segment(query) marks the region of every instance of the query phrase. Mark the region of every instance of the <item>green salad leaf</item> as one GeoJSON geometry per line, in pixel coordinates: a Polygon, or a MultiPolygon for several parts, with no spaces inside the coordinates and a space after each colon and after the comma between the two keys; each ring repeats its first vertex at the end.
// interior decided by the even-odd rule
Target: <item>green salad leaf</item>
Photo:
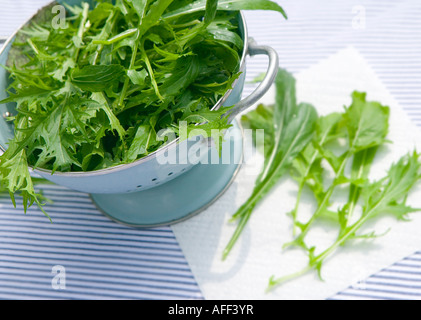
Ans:
{"type": "Polygon", "coordinates": [[[351,172],[350,181],[350,187],[348,201],[340,211],[338,217],[341,227],[343,231],[347,228],[348,224],[351,219],[356,208],[361,195],[362,190],[364,185],[369,182],[369,175],[372,164],[378,151],[378,147],[373,147],[358,152],[354,155],[351,172]]]}
{"type": "Polygon", "coordinates": [[[306,273],[312,270],[316,270],[321,278],[321,271],[323,263],[331,256],[332,256],[339,247],[352,240],[358,239],[371,238],[376,236],[374,232],[367,234],[358,234],[358,231],[369,221],[376,218],[390,214],[394,215],[399,220],[407,220],[409,213],[421,211],[421,209],[412,208],[406,204],[408,194],[414,187],[421,178],[421,167],[420,154],[414,153],[405,155],[396,163],[391,166],[386,176],[381,180],[367,184],[361,189],[364,200],[363,213],[356,222],[342,229],[336,241],[331,245],[320,253],[315,255],[315,247],[311,248],[309,255],[309,265],[302,270],[294,274],[278,278],[272,276],[269,282],[268,290],[271,290],[283,283],[306,273]]]}
{"type": "MultiPolygon", "coordinates": [[[[280,12],[287,19],[287,15],[283,9],[276,3],[271,1],[263,0],[218,0],[218,9],[221,10],[233,11],[240,10],[271,10],[280,12]]],[[[204,10],[206,6],[206,0],[199,0],[197,1],[191,1],[184,6],[165,14],[163,18],[167,20],[170,20],[178,18],[183,15],[189,14],[204,10]]]]}
{"type": "Polygon", "coordinates": [[[257,126],[262,122],[270,121],[263,126],[273,126],[273,138],[266,140],[268,149],[267,155],[263,169],[256,182],[252,195],[234,215],[232,221],[238,221],[238,225],[236,230],[224,251],[223,258],[226,258],[237,241],[250,218],[254,208],[270,191],[276,184],[281,176],[288,171],[294,160],[312,139],[314,134],[317,120],[317,112],[310,104],[303,104],[297,105],[295,93],[295,80],[287,71],[280,69],[276,81],[277,94],[276,103],[273,110],[273,121],[270,120],[265,109],[260,108],[254,113],[248,115],[248,118],[258,118],[249,122],[257,126]]]}
{"type": "Polygon", "coordinates": [[[99,92],[105,91],[111,85],[120,79],[126,72],[122,66],[117,64],[111,65],[92,65],[84,67],[81,69],[75,69],[72,74],[71,79],[72,83],[84,91],[99,92]]]}
{"type": "Polygon", "coordinates": [[[308,186],[313,192],[320,205],[324,196],[324,188],[322,175],[324,170],[322,166],[323,156],[323,148],[328,144],[341,136],[340,124],[342,120],[342,115],[338,113],[332,113],[330,115],[319,117],[316,126],[316,133],[312,141],[297,157],[293,162],[292,171],[292,176],[299,182],[299,187],[296,201],[294,209],[289,213],[293,219],[293,233],[295,236],[296,232],[297,226],[302,227],[297,218],[302,195],[305,186],[308,186]]]}
{"type": "Polygon", "coordinates": [[[330,205],[331,197],[338,186],[348,181],[344,176],[346,167],[350,159],[356,154],[365,150],[378,147],[386,141],[389,125],[389,108],[376,102],[370,102],[366,101],[366,94],[357,92],[352,94],[353,102],[351,106],[345,110],[343,117],[344,125],[348,134],[348,148],[337,160],[332,162],[333,156],[329,159],[335,172],[335,176],[332,183],[322,195],[318,204],[318,208],[307,222],[298,224],[302,232],[296,237],[294,241],[284,246],[295,245],[308,249],[305,239],[313,223],[327,211],[330,205]]]}

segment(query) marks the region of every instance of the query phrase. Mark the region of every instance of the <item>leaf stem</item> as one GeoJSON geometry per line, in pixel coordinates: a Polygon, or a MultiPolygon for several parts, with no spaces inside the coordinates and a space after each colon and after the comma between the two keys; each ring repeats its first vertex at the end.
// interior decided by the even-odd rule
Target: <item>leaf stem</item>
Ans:
{"type": "Polygon", "coordinates": [[[298,277],[312,270],[313,269],[320,268],[321,264],[332,254],[334,253],[337,248],[341,246],[360,229],[362,225],[368,221],[382,204],[385,198],[381,198],[378,202],[359,218],[352,226],[348,227],[346,231],[340,235],[332,245],[318,255],[313,258],[311,258],[308,267],[297,273],[288,276],[275,279],[271,277],[268,289],[271,290],[275,287],[287,281],[298,277]]]}
{"type": "Polygon", "coordinates": [[[313,267],[309,266],[307,266],[307,267],[295,273],[293,273],[289,275],[278,278],[276,278],[273,276],[269,279],[269,283],[265,293],[267,293],[271,291],[280,285],[287,282],[302,276],[307,273],[313,269],[313,267]]]}
{"type": "MultiPolygon", "coordinates": [[[[132,49],[132,53],[131,60],[129,68],[129,70],[133,68],[135,64],[138,50],[139,42],[138,42],[140,34],[140,32],[137,28],[137,34],[134,46],[132,49]]],[[[129,82],[130,82],[130,78],[126,75],[124,85],[121,93],[119,102],[119,106],[122,107],[125,99],[128,88],[129,82]]]]}
{"type": "Polygon", "coordinates": [[[247,224],[250,218],[252,213],[252,209],[249,209],[247,213],[245,215],[241,216],[241,218],[235,231],[229,242],[224,250],[222,260],[225,261],[234,246],[239,238],[243,230],[247,224]]]}
{"type": "MultiPolygon", "coordinates": [[[[294,209],[291,213],[292,219],[293,217],[293,236],[296,236],[297,220],[298,212],[302,195],[303,190],[311,172],[311,170],[313,166],[320,154],[320,151],[316,148],[310,161],[309,161],[307,169],[300,182],[296,201],[294,209]]],[[[319,144],[321,148],[324,144],[325,144],[330,132],[331,128],[330,129],[325,131],[321,138],[319,144]]]]}
{"type": "MultiPolygon", "coordinates": [[[[367,177],[372,162],[377,151],[377,147],[372,147],[374,148],[365,149],[359,152],[354,155],[354,164],[358,165],[358,172],[354,178],[351,174],[351,179],[359,180],[367,177]]],[[[348,204],[347,212],[344,221],[342,225],[342,229],[346,229],[352,217],[360,197],[362,188],[356,185],[351,182],[349,199],[348,204]]]]}
{"type": "Polygon", "coordinates": [[[276,279],[273,277],[269,280],[269,284],[267,290],[268,291],[272,290],[276,287],[288,281],[299,277],[305,274],[314,269],[319,268],[324,261],[339,247],[351,236],[369,219],[371,214],[375,209],[374,207],[367,215],[360,218],[347,232],[343,234],[328,248],[313,259],[312,259],[307,267],[300,271],[287,276],[281,277],[276,279]]]}
{"type": "MultiPolygon", "coordinates": [[[[106,25],[110,25],[109,30],[112,30],[114,27],[116,21],[117,20],[113,18],[117,15],[115,15],[115,11],[112,11],[106,22],[106,25]]],[[[94,57],[93,61],[93,65],[97,65],[96,64],[101,53],[104,47],[104,45],[103,44],[99,44],[94,57]]],[[[107,31],[107,30],[105,27],[101,32],[100,36],[98,37],[102,38],[107,31]]],[[[95,41],[93,41],[93,44],[95,44],[95,41]]]]}
{"type": "Polygon", "coordinates": [[[317,209],[312,216],[308,221],[308,222],[303,225],[301,232],[297,238],[291,243],[285,245],[286,248],[290,245],[297,244],[307,249],[304,244],[304,240],[313,224],[319,217],[323,212],[329,205],[331,197],[337,185],[335,182],[336,181],[343,176],[347,162],[352,154],[350,151],[348,151],[341,163],[337,172],[334,178],[334,182],[332,184],[328,189],[324,195],[323,199],[319,205],[317,209]]]}
{"type": "Polygon", "coordinates": [[[156,94],[159,100],[164,101],[164,99],[160,93],[157,83],[155,78],[153,69],[148,56],[147,55],[142,44],[142,58],[143,58],[145,63],[153,86],[156,94]]]}
{"type": "Polygon", "coordinates": [[[106,40],[93,40],[92,42],[93,44],[102,45],[110,45],[116,43],[137,33],[138,31],[138,29],[137,28],[133,28],[125,31],[116,36],[113,37],[113,38],[106,40]]]}
{"type": "Polygon", "coordinates": [[[293,220],[293,236],[296,236],[297,232],[298,212],[303,191],[305,186],[306,180],[304,177],[300,182],[296,200],[294,209],[290,212],[291,216],[293,220]]]}
{"type": "MultiPolygon", "coordinates": [[[[273,185],[277,177],[282,175],[284,171],[288,169],[289,161],[292,161],[291,156],[299,141],[307,130],[306,125],[308,125],[312,118],[312,109],[308,108],[306,111],[304,118],[302,119],[302,123],[293,139],[287,146],[286,150],[282,153],[277,149],[273,149],[273,153],[278,153],[282,155],[279,162],[273,165],[273,167],[268,170],[268,174],[264,180],[260,180],[256,185],[252,195],[242,207],[237,212],[233,217],[234,220],[240,218],[239,224],[224,252],[224,257],[226,257],[234,246],[251,215],[254,208],[262,198],[266,191],[267,193],[273,185]]],[[[311,139],[311,135],[309,135],[307,144],[311,139]]],[[[298,153],[302,151],[302,149],[298,151],[298,153]]],[[[301,147],[304,148],[305,144],[301,147]]]]}
{"type": "MultiPolygon", "coordinates": [[[[77,35],[77,37],[80,41],[82,44],[83,40],[83,36],[85,31],[85,26],[88,18],[89,8],[89,4],[84,2],[83,2],[82,6],[83,6],[82,18],[77,35]]],[[[79,47],[76,47],[75,58],[74,56],[74,61],[77,62],[78,60],[80,49],[79,47]]]]}

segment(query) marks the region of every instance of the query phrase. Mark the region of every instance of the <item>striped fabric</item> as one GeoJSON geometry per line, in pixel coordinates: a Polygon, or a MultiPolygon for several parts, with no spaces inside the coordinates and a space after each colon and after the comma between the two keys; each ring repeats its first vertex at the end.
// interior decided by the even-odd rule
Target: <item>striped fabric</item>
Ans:
{"type": "Polygon", "coordinates": [[[95,299],[195,299],[201,296],[190,270],[170,228],[160,228],[152,230],[136,230],[116,224],[98,212],[88,196],[57,186],[42,186],[45,195],[55,204],[47,207],[54,224],[49,224],[47,218],[37,209],[31,209],[27,216],[23,215],[21,209],[14,210],[7,195],[0,196],[0,298],[95,299]],[[52,290],[52,270],[53,266],[64,266],[66,273],[66,290],[52,290]]]}
{"type": "MultiPolygon", "coordinates": [[[[54,222],[50,224],[36,208],[31,209],[25,217],[20,210],[13,209],[7,196],[0,196],[0,298],[70,299],[201,299],[202,295],[187,264],[170,228],[161,228],[150,230],[136,230],[115,224],[101,215],[87,196],[58,186],[45,186],[45,194],[55,202],[47,208],[54,222]],[[57,265],[66,267],[66,290],[54,290],[51,284],[52,268],[57,265]]],[[[351,45],[357,48],[370,64],[379,77],[416,123],[421,126],[421,25],[419,18],[421,11],[421,2],[416,0],[346,0],[338,1],[318,0],[277,0],[288,12],[290,18],[287,22],[282,20],[278,14],[269,12],[245,13],[250,33],[259,43],[272,45],[280,55],[282,66],[296,73],[303,70],[343,48],[351,45]]],[[[377,273],[365,281],[347,288],[330,299],[421,299],[421,251],[377,273]]],[[[0,0],[0,40],[13,32],[27,17],[48,0],[0,0]]],[[[247,73],[249,81],[266,69],[266,60],[257,57],[249,60],[247,73]]],[[[250,94],[254,87],[248,83],[244,95],[250,94]]]]}

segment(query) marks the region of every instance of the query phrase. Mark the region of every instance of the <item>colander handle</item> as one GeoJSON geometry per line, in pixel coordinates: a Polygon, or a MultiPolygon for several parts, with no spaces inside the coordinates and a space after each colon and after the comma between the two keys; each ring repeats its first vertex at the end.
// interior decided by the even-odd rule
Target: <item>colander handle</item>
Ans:
{"type": "Polygon", "coordinates": [[[268,70],[264,79],[253,93],[249,96],[238,103],[236,105],[229,115],[228,120],[230,122],[232,122],[236,116],[244,111],[259,101],[268,91],[271,87],[274,82],[278,72],[279,68],[279,57],[276,51],[272,48],[268,46],[259,46],[253,38],[249,38],[248,43],[248,53],[250,56],[263,55],[267,55],[269,59],[269,65],[268,70]]]}

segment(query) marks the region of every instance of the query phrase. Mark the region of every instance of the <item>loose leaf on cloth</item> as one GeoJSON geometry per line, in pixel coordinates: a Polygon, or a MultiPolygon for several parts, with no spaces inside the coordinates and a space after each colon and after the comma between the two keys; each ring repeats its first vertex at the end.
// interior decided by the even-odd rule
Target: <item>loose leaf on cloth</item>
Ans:
{"type": "Polygon", "coordinates": [[[327,144],[343,136],[340,129],[341,125],[342,115],[338,113],[333,113],[326,116],[319,117],[316,126],[316,133],[314,136],[313,140],[299,155],[293,162],[292,171],[292,176],[299,182],[299,187],[296,201],[294,209],[289,213],[293,219],[293,233],[295,236],[297,227],[299,224],[297,217],[302,194],[305,186],[308,186],[314,194],[317,200],[322,199],[324,194],[324,188],[322,175],[324,170],[322,166],[323,156],[321,151],[325,146],[327,144]]]}
{"type": "Polygon", "coordinates": [[[390,214],[394,215],[399,220],[407,220],[409,213],[420,211],[421,209],[412,208],[406,204],[406,200],[409,193],[421,178],[421,155],[416,152],[403,157],[396,163],[391,166],[386,176],[382,180],[367,184],[362,187],[361,193],[364,199],[363,211],[359,219],[352,224],[342,229],[336,241],[330,246],[317,255],[315,252],[316,248],[312,247],[309,252],[309,265],[302,270],[294,274],[278,278],[272,277],[269,282],[268,290],[272,290],[279,285],[285,282],[302,275],[312,270],[316,270],[321,278],[321,271],[323,263],[340,247],[351,240],[377,237],[374,232],[367,234],[358,234],[358,231],[365,226],[368,221],[390,214]]]}
{"type": "Polygon", "coordinates": [[[344,175],[346,166],[351,158],[359,152],[377,147],[385,143],[388,132],[389,124],[389,108],[376,102],[367,102],[365,93],[354,92],[352,95],[353,101],[350,107],[346,109],[343,117],[344,125],[348,134],[348,148],[340,157],[336,157],[331,153],[324,152],[334,170],[335,174],[332,184],[327,189],[319,200],[318,207],[309,220],[304,223],[295,223],[301,229],[301,233],[291,242],[284,247],[292,245],[299,246],[307,250],[309,249],[305,242],[305,238],[314,222],[327,211],[330,205],[330,200],[336,188],[349,180],[344,175]]]}
{"type": "Polygon", "coordinates": [[[354,155],[351,172],[350,181],[350,187],[348,201],[339,212],[338,218],[342,229],[344,232],[347,227],[350,220],[351,219],[356,208],[362,192],[363,186],[369,182],[368,180],[371,167],[379,147],[373,147],[358,152],[354,155]]]}
{"type": "MultiPolygon", "coordinates": [[[[295,80],[289,73],[284,70],[280,70],[276,79],[277,97],[273,112],[273,120],[270,122],[273,128],[273,142],[268,146],[270,151],[266,155],[265,163],[262,172],[259,176],[252,194],[250,197],[233,216],[233,221],[238,221],[238,225],[236,230],[223,253],[223,258],[226,258],[240,236],[250,217],[254,208],[270,191],[276,184],[281,176],[288,170],[297,156],[308,144],[312,140],[315,130],[317,119],[317,112],[311,105],[307,104],[296,105],[295,88],[295,80]]],[[[262,116],[259,121],[266,118],[262,116]]],[[[247,116],[253,118],[253,114],[247,116]]],[[[264,111],[261,108],[258,112],[264,111]]]]}

